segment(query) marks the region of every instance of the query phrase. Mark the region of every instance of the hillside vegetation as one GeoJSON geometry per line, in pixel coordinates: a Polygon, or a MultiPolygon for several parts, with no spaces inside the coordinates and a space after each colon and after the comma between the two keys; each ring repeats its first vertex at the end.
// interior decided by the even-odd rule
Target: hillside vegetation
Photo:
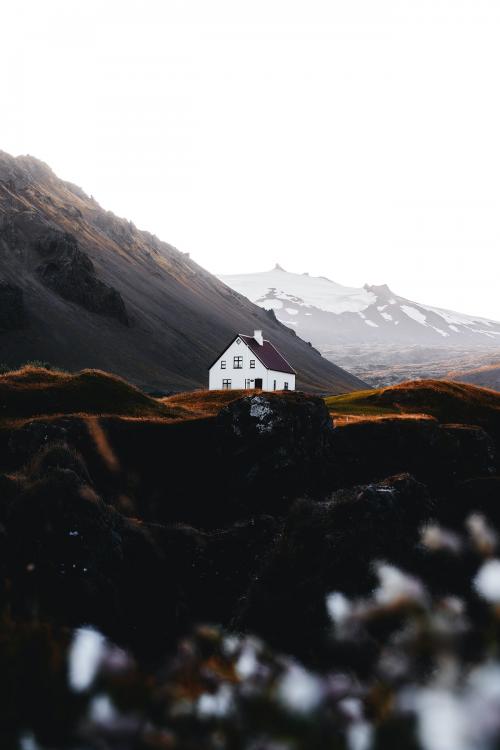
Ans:
{"type": "Polygon", "coordinates": [[[97,370],[84,370],[76,374],[30,366],[0,375],[0,425],[5,425],[12,422],[19,423],[32,418],[70,414],[93,415],[113,415],[140,418],[162,418],[171,419],[182,418],[188,412],[179,405],[169,405],[151,398],[138,389],[119,377],[97,370]]]}
{"type": "Polygon", "coordinates": [[[333,419],[342,421],[349,416],[364,419],[425,416],[434,418],[442,423],[474,424],[482,426],[493,434],[500,434],[500,393],[468,384],[437,380],[421,380],[408,382],[385,388],[361,391],[340,396],[332,396],[325,399],[333,419]]]}
{"type": "Polygon", "coordinates": [[[224,406],[245,396],[252,395],[258,392],[253,390],[234,389],[236,390],[217,390],[213,391],[205,390],[199,390],[177,394],[161,399],[160,402],[169,407],[180,407],[193,417],[200,416],[216,416],[224,406]]]}

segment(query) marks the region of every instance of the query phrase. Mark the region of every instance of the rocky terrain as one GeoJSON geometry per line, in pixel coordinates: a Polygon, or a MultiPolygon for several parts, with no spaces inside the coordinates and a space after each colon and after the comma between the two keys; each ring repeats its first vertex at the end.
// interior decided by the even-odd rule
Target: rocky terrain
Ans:
{"type": "Polygon", "coordinates": [[[374,387],[382,387],[417,379],[442,379],[461,380],[480,386],[500,390],[500,382],[494,375],[500,359],[500,350],[494,347],[457,348],[449,347],[423,347],[415,345],[405,347],[384,345],[370,346],[342,346],[324,347],[324,356],[333,360],[374,387]]]}
{"type": "Polygon", "coordinates": [[[4,747],[129,749],[300,748],[462,750],[494,748],[500,739],[498,680],[500,577],[500,395],[464,384],[429,381],[323,399],[301,393],[196,392],[154,400],[118,378],[91,370],[75,375],[29,368],[0,375],[0,737],[4,747]]]}
{"type": "Polygon", "coordinates": [[[140,231],[131,223],[104,210],[78,187],[57,178],[47,165],[30,156],[14,158],[0,151],[0,363],[12,367],[34,360],[73,370],[91,366],[112,371],[152,391],[170,392],[202,387],[206,383],[210,364],[236,332],[249,333],[261,328],[298,371],[299,386],[315,392],[343,392],[360,386],[360,381],[327,360],[270,314],[224,285],[181,252],[147,232],[140,231]]]}

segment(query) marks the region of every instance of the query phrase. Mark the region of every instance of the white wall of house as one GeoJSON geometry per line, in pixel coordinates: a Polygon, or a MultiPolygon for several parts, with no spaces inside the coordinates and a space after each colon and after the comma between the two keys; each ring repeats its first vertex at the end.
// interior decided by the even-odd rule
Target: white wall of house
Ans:
{"type": "Polygon", "coordinates": [[[233,389],[247,389],[255,388],[255,379],[262,379],[262,390],[284,390],[287,382],[289,390],[295,390],[295,375],[268,370],[264,366],[241,338],[239,343],[235,340],[209,370],[209,390],[218,390],[226,388],[233,389]],[[242,366],[235,367],[235,357],[242,357],[242,361],[237,363],[242,366]],[[226,385],[224,381],[231,381],[226,385]]]}

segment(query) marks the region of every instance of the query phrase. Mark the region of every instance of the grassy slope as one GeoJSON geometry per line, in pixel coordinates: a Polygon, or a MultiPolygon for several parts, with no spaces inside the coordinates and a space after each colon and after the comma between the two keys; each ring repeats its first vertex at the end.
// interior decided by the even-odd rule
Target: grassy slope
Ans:
{"type": "Polygon", "coordinates": [[[494,391],[467,384],[436,380],[423,380],[404,383],[386,388],[361,391],[341,396],[327,397],[326,402],[333,416],[382,417],[422,414],[432,416],[444,423],[480,424],[495,429],[500,429],[500,394],[494,391]]]}
{"type": "MultiPolygon", "coordinates": [[[[153,399],[120,378],[98,370],[86,370],[73,374],[32,367],[25,367],[19,370],[0,375],[0,426],[7,427],[20,424],[29,419],[73,414],[93,416],[105,415],[139,419],[180,420],[215,416],[224,405],[253,392],[249,391],[191,391],[160,399],[153,399]]],[[[326,402],[334,418],[352,417],[365,419],[429,415],[443,422],[480,424],[500,431],[500,393],[471,385],[445,381],[425,380],[410,382],[382,389],[365,390],[343,395],[327,397],[326,402]]]]}
{"type": "Polygon", "coordinates": [[[0,424],[4,426],[34,418],[67,414],[96,415],[113,415],[138,418],[151,418],[176,419],[185,417],[188,413],[181,405],[167,405],[149,397],[136,388],[120,378],[97,370],[84,370],[76,374],[72,374],[32,367],[26,367],[0,376],[0,424]]]}

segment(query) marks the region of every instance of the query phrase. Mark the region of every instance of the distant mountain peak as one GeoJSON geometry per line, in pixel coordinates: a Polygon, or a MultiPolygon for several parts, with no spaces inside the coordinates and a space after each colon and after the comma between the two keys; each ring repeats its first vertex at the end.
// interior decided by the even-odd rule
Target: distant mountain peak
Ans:
{"type": "Polygon", "coordinates": [[[383,295],[388,295],[393,294],[391,290],[387,284],[373,285],[367,283],[362,287],[365,289],[376,294],[383,295]]]}
{"type": "Polygon", "coordinates": [[[454,347],[500,346],[500,323],[482,318],[436,308],[406,299],[393,292],[387,284],[372,285],[366,284],[362,287],[347,287],[325,277],[286,272],[277,275],[276,270],[284,271],[278,264],[271,272],[220,277],[226,284],[266,309],[273,309],[278,320],[293,329],[301,338],[308,340],[325,354],[338,345],[386,345],[454,347]]]}
{"type": "Polygon", "coordinates": [[[281,271],[286,273],[285,269],[278,263],[277,262],[272,270],[275,271],[281,271]]]}

